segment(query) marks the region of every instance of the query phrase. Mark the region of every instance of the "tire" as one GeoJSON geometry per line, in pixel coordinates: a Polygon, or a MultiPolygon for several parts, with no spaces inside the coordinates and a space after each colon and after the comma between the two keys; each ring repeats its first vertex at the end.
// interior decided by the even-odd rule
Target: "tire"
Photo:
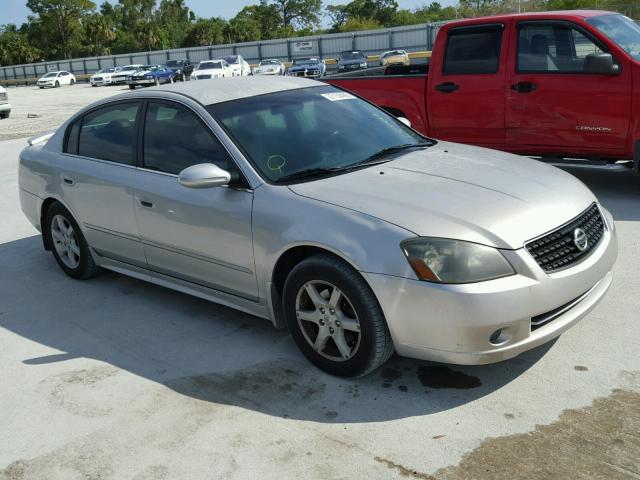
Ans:
{"type": "Polygon", "coordinates": [[[70,82],[70,86],[73,86],[75,84],[75,80],[73,79],[71,79],[70,82]]]}
{"type": "Polygon", "coordinates": [[[59,81],[56,81],[55,84],[55,88],[59,88],[60,86],[60,85],[59,81]]]}
{"type": "Polygon", "coordinates": [[[134,85],[129,85],[129,89],[131,90],[135,90],[136,86],[134,85]]]}
{"type": "Polygon", "coordinates": [[[155,85],[158,86],[160,85],[160,81],[158,77],[156,77],[155,81],[155,85]]]}
{"type": "Polygon", "coordinates": [[[5,112],[1,114],[0,113],[0,118],[3,119],[8,119],[10,116],[10,110],[9,112],[5,112]]]}
{"type": "Polygon", "coordinates": [[[45,221],[45,230],[46,240],[51,249],[54,257],[61,269],[69,276],[75,279],[89,279],[100,272],[100,268],[96,266],[85,238],[75,219],[61,203],[55,201],[47,211],[45,221]]]}
{"type": "Polygon", "coordinates": [[[308,360],[325,372],[342,377],[364,376],[384,364],[394,352],[392,340],[382,311],[375,295],[359,273],[341,260],[329,254],[320,254],[305,259],[293,268],[286,280],[283,293],[283,311],[286,323],[297,345],[308,360]]]}
{"type": "Polygon", "coordinates": [[[93,84],[90,85],[93,87],[97,87],[97,85],[93,84]]]}
{"type": "Polygon", "coordinates": [[[45,88],[41,86],[41,87],[38,88],[43,89],[45,88]]]}

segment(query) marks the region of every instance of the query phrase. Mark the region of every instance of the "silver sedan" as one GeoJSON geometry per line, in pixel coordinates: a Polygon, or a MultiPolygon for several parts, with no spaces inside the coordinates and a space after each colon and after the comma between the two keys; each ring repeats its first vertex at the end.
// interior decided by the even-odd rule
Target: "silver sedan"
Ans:
{"type": "Polygon", "coordinates": [[[277,327],[288,328],[304,356],[323,370],[341,376],[363,375],[382,365],[395,351],[402,356],[461,364],[480,364],[508,359],[554,338],[579,321],[600,301],[611,283],[617,248],[613,219],[581,182],[561,170],[529,159],[485,149],[430,140],[369,103],[324,83],[296,78],[252,78],[221,79],[213,90],[206,82],[164,86],[118,95],[92,105],[72,116],[52,135],[36,138],[21,153],[19,171],[20,199],[25,216],[42,232],[45,249],[50,250],[63,271],[73,278],[87,279],[105,268],[226,305],[269,320],[277,327]]]}

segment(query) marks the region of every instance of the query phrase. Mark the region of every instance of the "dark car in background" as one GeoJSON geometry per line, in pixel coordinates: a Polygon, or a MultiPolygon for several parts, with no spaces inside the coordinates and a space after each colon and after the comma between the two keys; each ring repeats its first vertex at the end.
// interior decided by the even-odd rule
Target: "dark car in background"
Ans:
{"type": "Polygon", "coordinates": [[[169,68],[174,72],[174,81],[184,81],[189,79],[195,67],[189,60],[170,60],[166,62],[165,66],[169,68]]]}
{"type": "Polygon", "coordinates": [[[133,90],[138,86],[142,86],[159,85],[165,83],[173,83],[175,74],[170,68],[163,65],[147,65],[142,67],[131,75],[127,77],[127,81],[129,88],[133,90]]]}
{"type": "Polygon", "coordinates": [[[367,58],[365,54],[359,51],[345,51],[340,54],[338,61],[337,66],[338,71],[340,72],[363,69],[368,67],[367,58]]]}
{"type": "Polygon", "coordinates": [[[314,78],[323,77],[326,73],[326,67],[325,62],[318,57],[302,57],[298,58],[293,58],[292,64],[287,72],[287,76],[307,77],[314,78]]]}

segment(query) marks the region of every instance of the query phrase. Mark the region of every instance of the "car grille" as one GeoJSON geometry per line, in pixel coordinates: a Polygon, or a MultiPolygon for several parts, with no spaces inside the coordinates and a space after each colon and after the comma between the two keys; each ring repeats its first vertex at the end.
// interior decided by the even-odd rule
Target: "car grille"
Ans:
{"type": "Polygon", "coordinates": [[[196,78],[199,79],[211,79],[212,77],[212,75],[210,74],[205,74],[201,75],[197,75],[196,78]]]}
{"type": "Polygon", "coordinates": [[[546,273],[558,271],[569,267],[577,263],[586,256],[597,246],[603,235],[605,226],[600,212],[595,202],[584,212],[576,218],[565,225],[544,236],[525,244],[526,249],[546,273]],[[585,249],[580,251],[574,239],[576,229],[580,229],[586,234],[587,244],[585,249]]]}
{"type": "Polygon", "coordinates": [[[101,81],[104,79],[101,77],[96,77],[95,76],[94,81],[101,81]]]}

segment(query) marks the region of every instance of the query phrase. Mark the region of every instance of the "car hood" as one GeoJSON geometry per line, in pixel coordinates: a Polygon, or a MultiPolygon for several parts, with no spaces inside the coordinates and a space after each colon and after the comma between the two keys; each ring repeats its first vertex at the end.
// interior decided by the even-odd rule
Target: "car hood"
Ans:
{"type": "Polygon", "coordinates": [[[314,69],[320,68],[320,64],[318,63],[308,63],[310,64],[296,65],[292,65],[289,70],[304,70],[313,68],[314,69]]]}
{"type": "Polygon", "coordinates": [[[363,58],[359,59],[340,60],[337,65],[351,65],[356,64],[358,65],[367,61],[365,58],[363,58]]]}
{"type": "Polygon", "coordinates": [[[507,249],[519,249],[528,241],[560,226],[578,215],[597,199],[577,178],[561,170],[534,160],[483,148],[441,142],[432,147],[403,154],[387,163],[336,176],[289,186],[296,194],[351,209],[402,227],[417,235],[459,239],[507,249]]]}
{"type": "Polygon", "coordinates": [[[91,78],[101,77],[100,78],[110,77],[116,74],[117,73],[106,73],[102,74],[100,73],[96,73],[91,76],[91,78]]]}
{"type": "Polygon", "coordinates": [[[202,74],[209,74],[222,73],[224,70],[224,68],[219,68],[221,69],[202,69],[194,71],[193,73],[197,75],[202,74]]]}

